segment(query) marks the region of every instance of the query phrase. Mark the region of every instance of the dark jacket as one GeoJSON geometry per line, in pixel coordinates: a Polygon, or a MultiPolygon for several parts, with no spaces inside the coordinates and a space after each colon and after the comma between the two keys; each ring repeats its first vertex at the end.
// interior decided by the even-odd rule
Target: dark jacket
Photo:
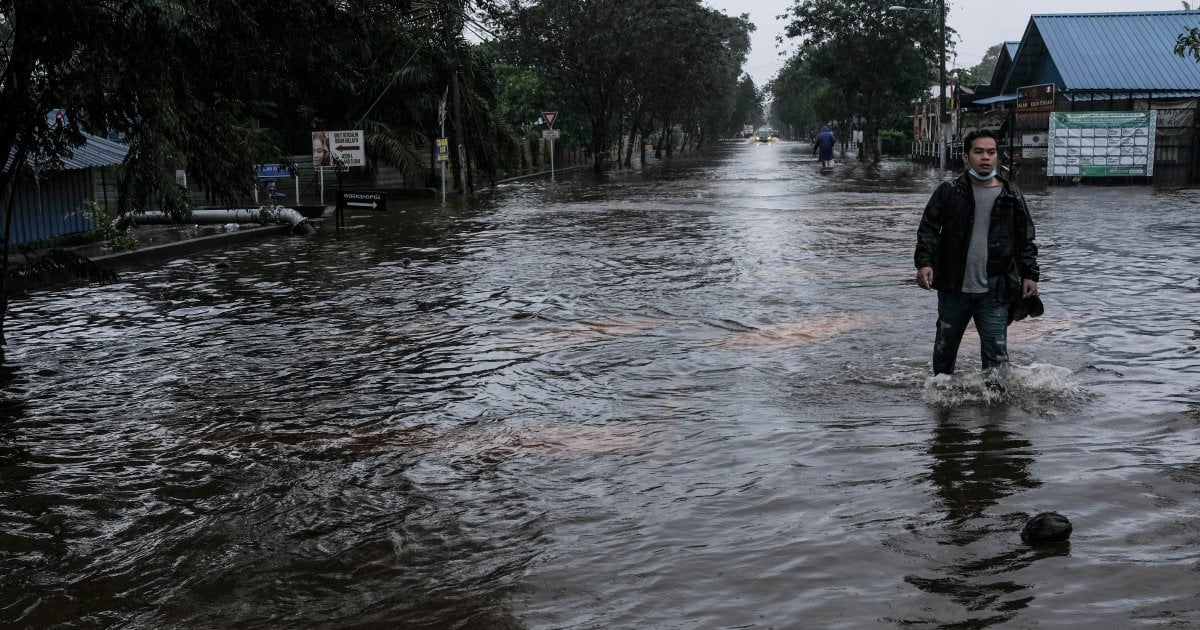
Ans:
{"type": "Polygon", "coordinates": [[[826,161],[833,160],[834,148],[836,141],[835,137],[828,127],[823,127],[820,133],[817,135],[814,148],[814,153],[819,153],[819,160],[826,161]]]}
{"type": "MultiPolygon", "coordinates": [[[[929,266],[934,270],[933,289],[959,293],[962,288],[975,211],[974,197],[968,173],[950,182],[945,182],[937,188],[926,205],[919,229],[914,261],[917,268],[929,266]]],[[[1023,195],[1014,185],[1001,178],[1003,188],[992,209],[988,237],[987,273],[990,293],[1000,302],[1012,302],[1020,299],[1022,279],[1040,280],[1034,225],[1023,195]]]]}

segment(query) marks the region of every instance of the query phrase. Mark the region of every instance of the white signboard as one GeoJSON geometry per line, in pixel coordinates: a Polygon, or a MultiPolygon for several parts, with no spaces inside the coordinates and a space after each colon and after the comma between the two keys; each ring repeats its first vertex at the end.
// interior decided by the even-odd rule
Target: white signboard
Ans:
{"type": "Polygon", "coordinates": [[[1025,158],[1040,158],[1044,159],[1048,157],[1048,138],[1047,134],[1022,134],[1021,156],[1025,158]]]}
{"type": "Polygon", "coordinates": [[[318,131],[312,133],[313,143],[313,162],[314,168],[330,167],[337,165],[344,167],[366,166],[364,137],[363,130],[341,130],[339,131],[318,131]]]}
{"type": "Polygon", "coordinates": [[[1131,112],[1054,112],[1049,121],[1050,144],[1046,175],[1087,177],[1106,176],[1153,176],[1156,110],[1131,112]]]}
{"type": "Polygon", "coordinates": [[[542,138],[552,140],[560,138],[560,130],[548,129],[542,131],[542,138]]]}

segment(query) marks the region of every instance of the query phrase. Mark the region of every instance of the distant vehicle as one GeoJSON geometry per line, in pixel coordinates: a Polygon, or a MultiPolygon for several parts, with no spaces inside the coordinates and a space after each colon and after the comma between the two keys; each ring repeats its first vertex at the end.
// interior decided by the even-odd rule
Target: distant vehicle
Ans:
{"type": "Polygon", "coordinates": [[[775,135],[774,130],[769,127],[764,127],[759,129],[756,133],[756,138],[758,142],[770,142],[775,135]]]}
{"type": "Polygon", "coordinates": [[[748,124],[743,126],[742,131],[742,138],[749,138],[753,136],[755,132],[754,127],[748,124]]]}

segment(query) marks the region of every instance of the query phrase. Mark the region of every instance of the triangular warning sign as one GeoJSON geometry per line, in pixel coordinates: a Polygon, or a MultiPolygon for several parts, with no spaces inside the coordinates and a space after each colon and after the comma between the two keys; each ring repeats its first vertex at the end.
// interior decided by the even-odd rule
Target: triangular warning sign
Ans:
{"type": "Polygon", "coordinates": [[[553,129],[558,113],[557,111],[542,111],[541,114],[546,124],[549,129],[553,129]]]}

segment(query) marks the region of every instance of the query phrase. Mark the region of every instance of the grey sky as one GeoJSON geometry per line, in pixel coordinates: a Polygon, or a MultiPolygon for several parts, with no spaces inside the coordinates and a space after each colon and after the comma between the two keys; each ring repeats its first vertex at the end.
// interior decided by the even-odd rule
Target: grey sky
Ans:
{"type": "MultiPolygon", "coordinates": [[[[999,2],[992,0],[947,0],[949,26],[958,32],[956,56],[948,59],[948,68],[975,66],[988,48],[1000,42],[1020,40],[1031,14],[1118,12],[1167,10],[1174,11],[1183,9],[1180,0],[1006,0],[999,2]]],[[[730,15],[749,13],[757,28],[752,40],[753,47],[746,69],[760,87],[772,78],[787,57],[780,57],[775,38],[782,34],[785,22],[776,20],[777,15],[785,13],[794,3],[790,0],[704,0],[706,4],[730,15]]],[[[785,50],[790,53],[796,44],[785,41],[785,50]]],[[[1200,0],[1191,0],[1192,6],[1200,6],[1200,0]]],[[[1197,26],[1200,26],[1200,12],[1197,12],[1197,26]]],[[[935,0],[929,0],[931,7],[935,0]]]]}

